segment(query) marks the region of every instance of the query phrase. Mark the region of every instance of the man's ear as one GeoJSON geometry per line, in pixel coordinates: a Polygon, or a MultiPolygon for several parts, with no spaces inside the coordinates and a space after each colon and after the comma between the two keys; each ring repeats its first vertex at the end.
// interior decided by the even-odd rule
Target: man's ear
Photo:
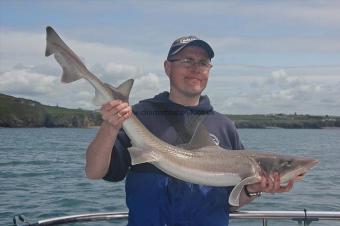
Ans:
{"type": "Polygon", "coordinates": [[[165,72],[168,77],[170,76],[171,68],[171,64],[170,66],[171,63],[169,61],[165,60],[164,63],[164,68],[165,72]]]}

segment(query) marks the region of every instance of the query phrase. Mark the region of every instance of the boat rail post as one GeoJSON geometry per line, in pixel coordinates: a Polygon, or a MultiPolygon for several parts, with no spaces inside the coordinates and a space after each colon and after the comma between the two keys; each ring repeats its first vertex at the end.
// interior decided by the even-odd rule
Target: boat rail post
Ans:
{"type": "Polygon", "coordinates": [[[302,225],[303,222],[303,226],[307,226],[311,225],[314,221],[319,221],[319,218],[315,217],[308,217],[307,214],[307,209],[304,209],[304,218],[296,218],[298,219],[292,218],[293,221],[297,221],[298,223],[298,225],[302,225]]]}
{"type": "Polygon", "coordinates": [[[263,217],[262,222],[263,226],[268,226],[268,219],[264,218],[263,217]]]}

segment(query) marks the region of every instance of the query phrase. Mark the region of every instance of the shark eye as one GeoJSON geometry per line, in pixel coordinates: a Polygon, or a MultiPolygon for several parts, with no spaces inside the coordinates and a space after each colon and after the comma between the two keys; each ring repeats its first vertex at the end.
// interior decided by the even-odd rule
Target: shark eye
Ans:
{"type": "Polygon", "coordinates": [[[280,164],[281,167],[291,167],[292,165],[292,161],[290,160],[286,161],[282,161],[280,164]]]}

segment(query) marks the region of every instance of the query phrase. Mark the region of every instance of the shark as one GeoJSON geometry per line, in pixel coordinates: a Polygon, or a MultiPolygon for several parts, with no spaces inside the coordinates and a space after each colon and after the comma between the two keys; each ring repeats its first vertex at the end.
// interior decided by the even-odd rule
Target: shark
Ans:
{"type": "MultiPolygon", "coordinates": [[[[233,186],[228,199],[229,204],[235,206],[239,206],[240,193],[245,185],[257,183],[261,180],[261,175],[268,175],[273,178],[275,172],[279,172],[281,184],[284,184],[293,179],[302,179],[311,168],[318,163],[318,160],[309,157],[282,155],[264,151],[242,150],[227,150],[215,144],[210,137],[208,132],[201,123],[195,126],[193,135],[189,143],[181,146],[175,146],[165,142],[152,134],[134,114],[122,123],[122,127],[131,141],[132,146],[128,150],[131,157],[131,164],[150,163],[162,171],[171,176],[190,183],[222,187],[233,186]]],[[[52,27],[48,26],[46,29],[46,47],[45,56],[53,55],[56,60],[62,68],[62,74],[61,81],[64,83],[70,83],[81,79],[85,79],[95,88],[95,94],[93,99],[93,103],[100,106],[110,101],[117,99],[128,102],[134,79],[129,79],[116,87],[102,81],[96,76],[90,72],[78,56],[69,48],[52,27]]]]}

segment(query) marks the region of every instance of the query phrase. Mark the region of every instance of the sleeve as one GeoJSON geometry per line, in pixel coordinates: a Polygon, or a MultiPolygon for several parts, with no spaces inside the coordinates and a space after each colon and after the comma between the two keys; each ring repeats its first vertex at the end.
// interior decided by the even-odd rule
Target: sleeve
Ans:
{"type": "Polygon", "coordinates": [[[123,129],[121,129],[118,135],[112,151],[110,163],[109,168],[107,173],[103,178],[104,180],[114,182],[120,181],[124,179],[131,164],[131,159],[128,151],[127,148],[131,146],[131,144],[130,140],[126,134],[125,133],[123,129]]]}

